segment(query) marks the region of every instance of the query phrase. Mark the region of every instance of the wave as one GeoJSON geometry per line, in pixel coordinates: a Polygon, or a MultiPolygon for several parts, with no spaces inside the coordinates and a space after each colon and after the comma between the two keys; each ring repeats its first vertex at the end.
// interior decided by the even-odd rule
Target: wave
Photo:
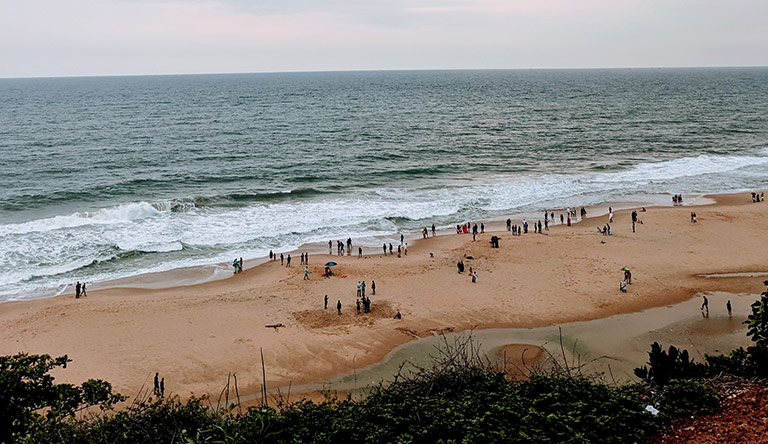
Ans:
{"type": "Polygon", "coordinates": [[[716,192],[736,191],[768,184],[763,171],[768,161],[768,149],[744,156],[712,154],[632,165],[618,171],[595,171],[570,174],[514,174],[453,181],[436,178],[415,186],[326,191],[317,187],[257,193],[233,192],[212,196],[183,197],[155,202],[134,202],[93,211],[53,217],[17,224],[0,225],[0,286],[28,290],[41,287],[52,288],[78,279],[92,281],[184,266],[224,262],[229,256],[256,257],[270,251],[284,251],[311,241],[326,242],[330,239],[371,239],[372,247],[377,244],[371,236],[418,230],[425,225],[451,226],[459,222],[515,214],[537,214],[541,209],[591,204],[637,194],[716,192]]]}

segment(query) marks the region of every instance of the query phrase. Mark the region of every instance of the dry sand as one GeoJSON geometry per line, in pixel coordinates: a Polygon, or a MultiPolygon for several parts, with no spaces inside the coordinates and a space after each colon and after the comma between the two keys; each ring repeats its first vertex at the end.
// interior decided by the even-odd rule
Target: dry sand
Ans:
{"type": "Polygon", "coordinates": [[[90,292],[88,297],[76,300],[70,295],[48,299],[0,304],[0,355],[19,352],[67,354],[73,361],[58,379],[77,383],[93,377],[109,380],[123,393],[132,395],[158,371],[166,380],[167,391],[182,395],[218,393],[231,372],[237,373],[241,393],[258,393],[261,380],[260,347],[263,351],[270,386],[322,381],[378,361],[397,345],[441,331],[507,327],[536,327],[601,318],[681,302],[704,290],[755,294],[763,290],[762,278],[740,275],[725,279],[706,279],[704,274],[767,272],[768,203],[753,204],[748,194],[714,196],[717,204],[697,207],[657,207],[638,214],[643,222],[632,234],[629,210],[616,212],[612,236],[602,237],[594,228],[607,222],[607,215],[589,219],[571,227],[555,226],[545,235],[531,233],[517,238],[505,231],[479,235],[475,243],[470,235],[449,234],[411,243],[407,257],[311,255],[311,280],[303,280],[303,268],[294,257],[294,268],[280,267],[279,261],[260,265],[228,279],[196,285],[157,290],[117,288],[90,292]],[[373,298],[373,314],[357,316],[354,311],[356,281],[375,279],[378,293],[373,298]],[[466,255],[475,257],[464,262],[478,271],[478,283],[472,284],[466,272],[458,275],[455,263],[466,255]],[[633,283],[626,294],[618,291],[623,265],[632,268],[633,283]],[[338,261],[334,277],[324,280],[322,262],[338,261]],[[491,249],[488,242],[492,234],[501,235],[501,249],[491,249]],[[341,299],[344,315],[336,315],[335,302],[341,299]],[[323,295],[329,294],[329,310],[323,310],[323,295]],[[689,212],[697,211],[698,223],[690,223],[689,212]],[[403,320],[391,319],[397,309],[403,313],[403,320]],[[283,329],[264,328],[275,323],[284,323],[283,329]]]}

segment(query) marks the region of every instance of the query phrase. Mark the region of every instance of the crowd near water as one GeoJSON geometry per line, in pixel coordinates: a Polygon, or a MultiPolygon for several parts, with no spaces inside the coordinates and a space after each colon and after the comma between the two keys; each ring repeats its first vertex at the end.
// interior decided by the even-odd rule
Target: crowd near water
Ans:
{"type": "Polygon", "coordinates": [[[548,218],[530,217],[544,209],[674,194],[692,194],[766,189],[768,157],[768,69],[720,69],[366,72],[0,80],[0,277],[0,300],[48,296],[72,291],[76,281],[97,285],[104,281],[191,266],[205,268],[196,274],[206,279],[231,275],[233,257],[247,261],[333,239],[341,240],[345,254],[360,255],[386,246],[386,254],[405,256],[408,246],[398,244],[395,232],[426,234],[472,220],[527,219],[510,227],[512,233],[546,232],[551,224],[572,221],[580,214],[550,214],[548,218]],[[356,239],[353,252],[345,240],[356,239]]]}

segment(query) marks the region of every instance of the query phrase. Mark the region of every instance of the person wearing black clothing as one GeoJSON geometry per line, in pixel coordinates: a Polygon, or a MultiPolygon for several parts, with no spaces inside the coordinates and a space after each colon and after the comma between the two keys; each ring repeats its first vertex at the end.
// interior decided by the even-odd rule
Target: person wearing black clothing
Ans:
{"type": "Polygon", "coordinates": [[[337,300],[337,309],[338,315],[341,315],[342,313],[342,305],[340,301],[341,300],[337,300]]]}

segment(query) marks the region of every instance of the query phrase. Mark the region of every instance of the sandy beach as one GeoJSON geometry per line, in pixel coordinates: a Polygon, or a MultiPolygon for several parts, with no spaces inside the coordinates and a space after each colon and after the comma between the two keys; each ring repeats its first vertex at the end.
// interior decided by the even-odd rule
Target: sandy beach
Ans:
{"type": "MultiPolygon", "coordinates": [[[[532,233],[514,238],[509,232],[487,230],[473,242],[471,235],[446,234],[410,243],[407,256],[382,256],[380,247],[363,256],[310,255],[310,279],[305,281],[297,252],[291,268],[281,267],[279,260],[251,268],[231,278],[189,286],[160,289],[114,288],[92,292],[77,301],[72,294],[45,299],[0,304],[0,355],[22,352],[67,355],[74,361],[58,377],[63,381],[80,382],[90,377],[110,380],[118,390],[131,396],[158,371],[165,379],[167,390],[183,396],[219,393],[231,371],[238,376],[241,394],[258,393],[261,380],[260,348],[263,352],[270,387],[321,381],[376,363],[399,344],[438,333],[491,328],[531,328],[595,319],[678,303],[708,291],[755,294],[763,290],[762,278],[747,274],[768,272],[768,252],[763,246],[768,230],[768,203],[751,203],[749,193],[712,196],[715,205],[649,208],[638,215],[642,222],[633,234],[629,210],[616,211],[612,236],[601,236],[595,228],[607,223],[607,215],[588,218],[570,227],[556,225],[542,235],[532,233]],[[372,279],[377,283],[371,315],[355,314],[356,283],[363,279],[369,286],[372,279]],[[458,275],[455,263],[461,259],[478,272],[478,283],[472,283],[467,272],[458,275]],[[626,294],[618,291],[624,265],[632,269],[632,282],[626,294]],[[323,262],[338,261],[333,278],[323,278],[323,262]],[[501,236],[500,249],[489,247],[491,235],[501,236]],[[335,309],[337,299],[343,304],[343,314],[338,316],[335,309]],[[698,223],[690,223],[690,211],[697,212],[698,223]],[[323,310],[323,296],[328,294],[329,309],[323,310]],[[733,273],[732,277],[710,278],[705,276],[733,273]],[[398,309],[404,319],[392,319],[398,309]],[[266,328],[280,322],[284,328],[266,328]]],[[[502,229],[502,224],[489,224],[487,228],[502,229]]]]}

